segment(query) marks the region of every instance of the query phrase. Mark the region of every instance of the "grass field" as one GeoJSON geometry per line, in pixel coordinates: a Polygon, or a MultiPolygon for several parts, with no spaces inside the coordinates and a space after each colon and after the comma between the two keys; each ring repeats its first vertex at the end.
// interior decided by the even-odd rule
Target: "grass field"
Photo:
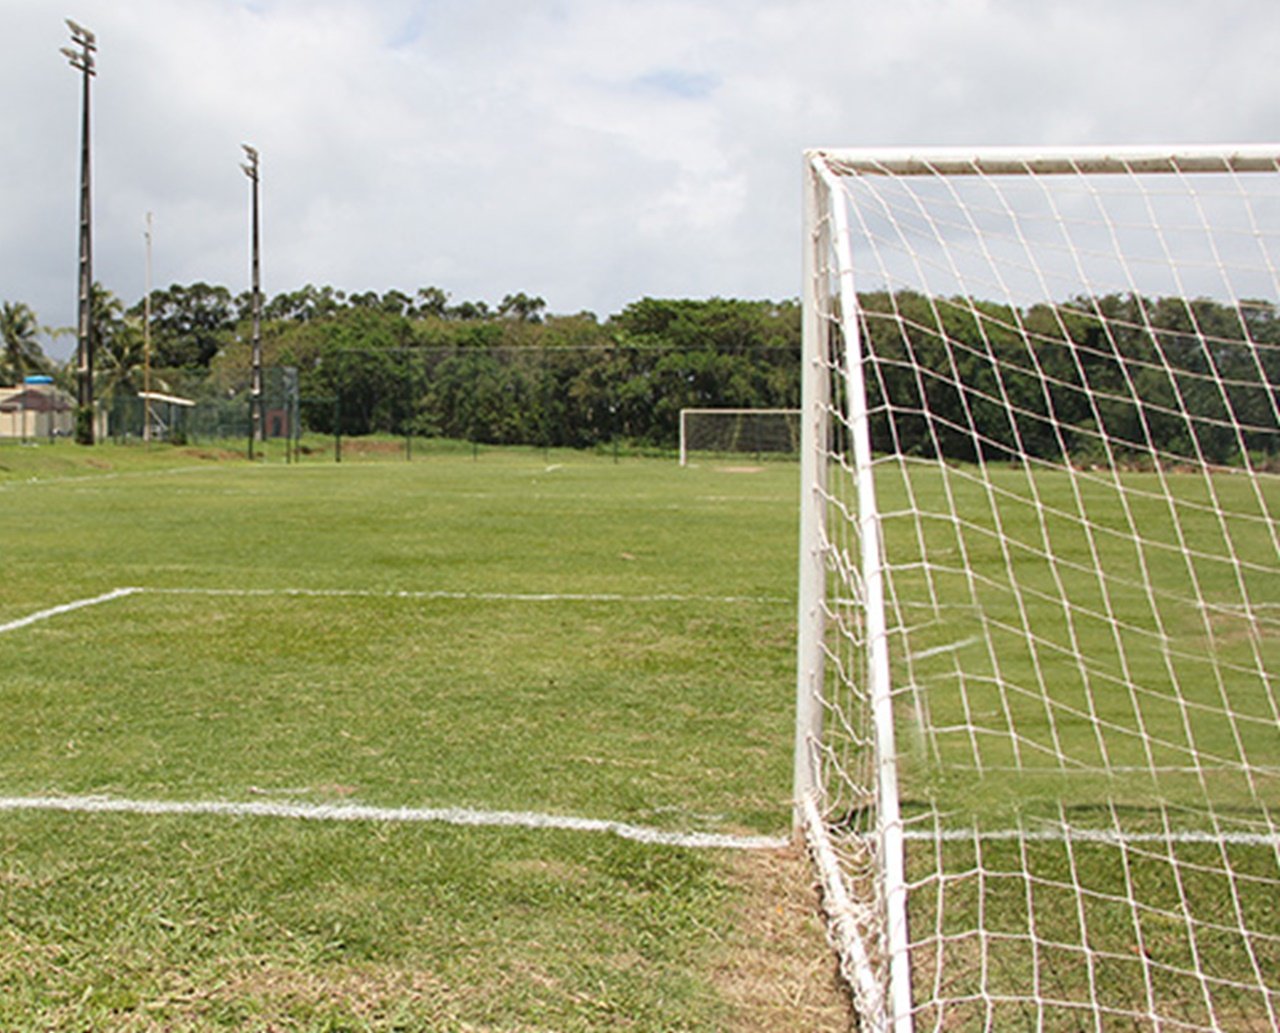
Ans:
{"type": "Polygon", "coordinates": [[[1280,731],[1275,674],[1280,668],[1280,595],[1272,514],[1280,510],[1280,481],[1229,474],[991,469],[884,462],[878,482],[890,566],[892,658],[909,840],[906,855],[918,1029],[1271,1029],[1280,1013],[1280,927],[1277,817],[1280,813],[1280,731]]]}
{"type": "Polygon", "coordinates": [[[901,626],[908,629],[895,652],[895,684],[916,694],[929,741],[903,744],[918,749],[917,760],[961,779],[947,793],[973,807],[973,789],[959,775],[1020,768],[1020,805],[1036,795],[1083,805],[1104,800],[1141,804],[1152,791],[1150,768],[1159,772],[1160,794],[1174,804],[1253,807],[1260,798],[1280,808],[1280,775],[1273,675],[1280,667],[1280,581],[1273,575],[1274,530],[1265,513],[1280,510],[1280,483],[1223,474],[1211,483],[1190,474],[1171,478],[1172,503],[1153,473],[1127,473],[1123,508],[1110,475],[1070,479],[1062,472],[1043,472],[1032,483],[1022,471],[993,469],[989,487],[960,468],[945,487],[960,522],[943,516],[944,488],[936,468],[922,465],[910,472],[911,494],[901,474],[882,477],[888,541],[901,626]],[[924,516],[909,515],[908,497],[919,500],[924,516]],[[1126,788],[1123,772],[1135,774],[1126,788]]]}
{"type": "Polygon", "coordinates": [[[709,835],[743,846],[788,835],[796,489],[794,465],[679,467],[667,461],[516,451],[344,454],[344,462],[252,465],[214,450],[0,446],[0,666],[0,903],[0,1026],[6,1029],[511,1030],[841,1029],[847,1023],[801,860],[786,849],[701,848],[709,835]],[[514,825],[458,824],[498,813],[514,825]],[[322,820],[361,806],[363,820],[322,820]]]}
{"type": "MultiPolygon", "coordinates": [[[[418,445],[349,443],[339,465],[320,443],[297,464],[256,464],[211,449],[0,448],[0,664],[1,899],[9,920],[0,941],[0,1027],[121,1029],[777,1030],[847,1026],[802,860],[782,849],[751,849],[789,832],[797,469],[788,463],[706,462],[682,471],[673,460],[418,445]]],[[[1197,833],[1264,828],[1280,797],[1269,671],[1276,669],[1280,586],[1250,561],[1268,556],[1272,499],[1231,477],[1211,486],[1228,519],[1213,517],[1204,480],[1181,477],[1172,509],[1149,474],[1125,474],[1128,515],[1105,480],[993,470],[990,484],[927,464],[882,472],[879,488],[893,573],[894,670],[904,768],[916,997],[925,1028],[1076,1029],[1094,1005],[1118,1020],[1159,1012],[1176,1028],[1267,1028],[1266,973],[1280,966],[1274,842],[1197,840],[1197,833]],[[1004,838],[1017,826],[1116,832],[1133,840],[1004,838]],[[1191,559],[1162,543],[1177,532],[1195,543],[1191,559]],[[1189,579],[1206,605],[1185,604],[1189,579]],[[1183,838],[1154,839],[1173,821],[1183,838]],[[1239,617],[1246,594],[1258,620],[1239,617]]]]}

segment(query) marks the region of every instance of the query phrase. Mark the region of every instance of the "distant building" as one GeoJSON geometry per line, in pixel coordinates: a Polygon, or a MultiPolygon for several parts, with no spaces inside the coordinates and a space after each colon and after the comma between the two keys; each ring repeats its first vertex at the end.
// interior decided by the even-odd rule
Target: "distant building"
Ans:
{"type": "Polygon", "coordinates": [[[72,435],[74,428],[75,400],[71,395],[57,387],[46,377],[30,377],[26,383],[15,387],[0,387],[0,438],[47,438],[72,435]]]}

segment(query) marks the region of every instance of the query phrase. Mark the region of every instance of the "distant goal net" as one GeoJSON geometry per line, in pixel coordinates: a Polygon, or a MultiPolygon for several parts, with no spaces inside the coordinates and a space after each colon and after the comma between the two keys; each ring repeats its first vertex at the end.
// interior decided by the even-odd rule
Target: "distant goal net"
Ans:
{"type": "Polygon", "coordinates": [[[1280,295],[1280,145],[1248,148],[894,153],[814,150],[805,156],[804,386],[796,751],[796,818],[821,874],[832,933],[866,1030],[1038,1029],[1247,1030],[1280,1029],[1280,295]]]}
{"type": "Polygon", "coordinates": [[[692,408],[680,410],[679,447],[680,465],[685,467],[696,454],[717,455],[750,455],[758,458],[798,456],[800,444],[800,409],[692,408]]]}

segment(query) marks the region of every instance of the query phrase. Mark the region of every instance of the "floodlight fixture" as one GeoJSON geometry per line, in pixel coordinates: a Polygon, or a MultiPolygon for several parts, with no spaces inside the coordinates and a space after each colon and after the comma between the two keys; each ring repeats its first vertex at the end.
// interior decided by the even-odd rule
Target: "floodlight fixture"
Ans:
{"type": "Polygon", "coordinates": [[[72,34],[74,41],[89,49],[96,49],[96,35],[90,30],[67,17],[65,21],[72,34]]]}

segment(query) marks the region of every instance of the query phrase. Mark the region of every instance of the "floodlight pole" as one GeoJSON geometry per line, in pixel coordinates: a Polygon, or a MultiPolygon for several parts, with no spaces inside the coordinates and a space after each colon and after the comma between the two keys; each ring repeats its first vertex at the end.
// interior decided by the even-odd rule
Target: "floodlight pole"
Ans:
{"type": "Polygon", "coordinates": [[[254,460],[254,441],[262,441],[263,419],[261,333],[260,248],[259,197],[259,152],[249,144],[242,144],[247,160],[241,167],[251,182],[251,205],[252,241],[251,248],[252,294],[251,302],[252,316],[251,358],[252,372],[248,458],[254,460]]]}
{"type": "Polygon", "coordinates": [[[97,48],[95,34],[72,20],[66,19],[73,41],[79,48],[62,47],[61,52],[82,75],[82,106],[79,205],[79,259],[77,368],[78,384],[76,440],[82,444],[93,444],[95,436],[93,375],[94,349],[92,331],[92,221],[91,217],[90,80],[96,73],[94,54],[97,48]]]}
{"type": "Polygon", "coordinates": [[[149,445],[151,440],[152,421],[151,380],[151,307],[152,281],[152,212],[146,212],[145,236],[146,252],[143,337],[144,347],[144,422],[143,435],[144,443],[149,445]]]}

